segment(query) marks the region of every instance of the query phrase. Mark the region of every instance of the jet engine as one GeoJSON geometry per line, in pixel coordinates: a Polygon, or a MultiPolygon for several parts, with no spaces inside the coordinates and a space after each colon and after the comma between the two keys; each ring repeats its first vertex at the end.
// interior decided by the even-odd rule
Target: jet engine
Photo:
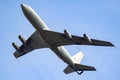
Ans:
{"type": "Polygon", "coordinates": [[[64,34],[70,39],[72,39],[72,35],[71,34],[66,31],[68,30],[64,30],[64,34]]]}
{"type": "Polygon", "coordinates": [[[12,45],[18,52],[19,50],[19,46],[13,42],[12,45]]]}
{"type": "Polygon", "coordinates": [[[23,44],[26,44],[26,41],[20,34],[19,37],[18,37],[23,44]]]}
{"type": "Polygon", "coordinates": [[[92,41],[89,36],[88,36],[85,34],[83,34],[84,39],[88,41],[90,43],[92,43],[92,41]]]}

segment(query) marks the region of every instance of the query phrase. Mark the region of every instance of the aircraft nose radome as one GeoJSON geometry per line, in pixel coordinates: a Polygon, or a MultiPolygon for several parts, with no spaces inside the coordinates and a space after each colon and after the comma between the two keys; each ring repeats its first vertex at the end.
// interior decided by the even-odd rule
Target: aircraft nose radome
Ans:
{"type": "Polygon", "coordinates": [[[21,8],[23,5],[24,4],[21,4],[21,8]]]}
{"type": "Polygon", "coordinates": [[[23,11],[24,9],[24,4],[21,4],[21,7],[23,11]]]}
{"type": "Polygon", "coordinates": [[[29,6],[25,4],[21,4],[21,7],[23,11],[27,11],[29,9],[30,11],[30,7],[29,6]]]}
{"type": "Polygon", "coordinates": [[[28,10],[28,6],[24,4],[21,4],[21,7],[23,11],[24,12],[28,10]]]}
{"type": "Polygon", "coordinates": [[[26,6],[25,4],[21,4],[21,6],[22,8],[26,6]]]}
{"type": "Polygon", "coordinates": [[[21,6],[22,8],[24,4],[21,4],[21,6]]]}
{"type": "Polygon", "coordinates": [[[21,7],[23,8],[30,7],[25,4],[21,4],[21,7]]]}

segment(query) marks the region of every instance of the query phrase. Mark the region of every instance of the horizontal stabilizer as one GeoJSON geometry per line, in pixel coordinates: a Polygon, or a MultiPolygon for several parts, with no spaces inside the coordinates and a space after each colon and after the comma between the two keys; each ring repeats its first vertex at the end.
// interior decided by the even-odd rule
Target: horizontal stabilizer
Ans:
{"type": "Polygon", "coordinates": [[[94,67],[90,66],[83,65],[79,64],[75,64],[75,69],[77,69],[79,71],[96,71],[96,69],[94,67]]]}
{"type": "Polygon", "coordinates": [[[78,64],[76,64],[74,65],[75,69],[71,68],[73,67],[68,66],[64,69],[64,73],[67,74],[77,71],[95,71],[97,70],[93,67],[84,65],[78,64]]]}
{"type": "Polygon", "coordinates": [[[69,66],[68,66],[64,69],[64,73],[67,74],[74,72],[74,70],[69,66]]]}

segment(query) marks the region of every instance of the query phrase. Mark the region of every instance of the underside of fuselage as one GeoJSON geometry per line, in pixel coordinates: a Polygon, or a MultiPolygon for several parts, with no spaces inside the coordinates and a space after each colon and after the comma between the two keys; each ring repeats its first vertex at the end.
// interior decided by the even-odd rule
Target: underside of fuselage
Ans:
{"type": "Polygon", "coordinates": [[[61,47],[50,47],[51,50],[62,60],[69,65],[73,66],[72,65],[74,64],[71,58],[71,57],[67,51],[63,46],[59,46],[61,47]]]}

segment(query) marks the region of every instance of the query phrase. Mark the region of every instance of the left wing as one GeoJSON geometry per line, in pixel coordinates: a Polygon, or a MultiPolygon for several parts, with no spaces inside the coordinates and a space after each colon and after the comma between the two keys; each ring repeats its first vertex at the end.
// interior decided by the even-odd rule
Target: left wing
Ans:
{"type": "MultiPolygon", "coordinates": [[[[47,48],[48,46],[42,39],[38,32],[36,30],[26,41],[26,43],[24,43],[19,47],[18,48],[14,53],[14,56],[17,58],[30,52],[36,49],[43,48],[47,48]]],[[[15,45],[13,42],[13,47],[15,45]]]]}
{"type": "Polygon", "coordinates": [[[92,39],[91,39],[87,37],[81,37],[73,35],[71,35],[67,33],[69,35],[66,35],[66,33],[62,33],[45,30],[42,30],[43,38],[44,36],[45,41],[51,45],[56,46],[72,45],[74,44],[83,45],[87,45],[102,46],[115,46],[110,42],[100,40],[92,39]]]}

